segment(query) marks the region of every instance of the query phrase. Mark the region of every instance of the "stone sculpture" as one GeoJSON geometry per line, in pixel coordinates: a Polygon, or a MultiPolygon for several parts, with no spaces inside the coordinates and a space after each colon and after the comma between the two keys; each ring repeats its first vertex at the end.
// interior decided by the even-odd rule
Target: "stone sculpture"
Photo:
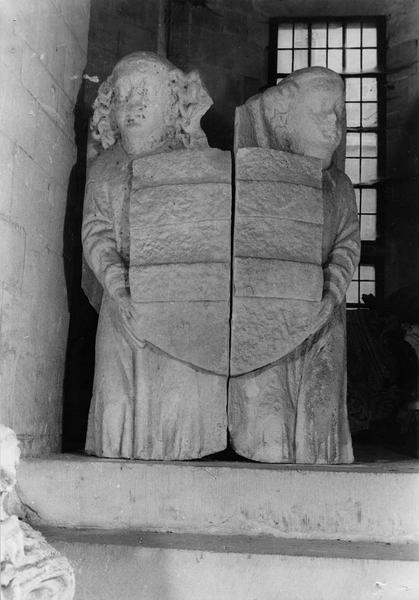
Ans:
{"type": "Polygon", "coordinates": [[[240,454],[254,460],[270,462],[337,463],[353,461],[346,409],[345,293],[359,259],[360,243],[352,184],[336,164],[344,148],[344,90],[339,75],[319,67],[298,71],[238,109],[236,127],[236,205],[233,241],[233,265],[230,261],[231,213],[231,182],[229,154],[209,148],[199,120],[212,103],[196,72],[187,75],[154,54],[142,52],[123,58],[99,91],[92,123],[93,136],[101,148],[89,166],[82,233],[85,257],[101,290],[87,284],[86,291],[93,304],[101,301],[96,347],[96,370],[86,445],[86,452],[100,456],[168,460],[199,458],[226,448],[227,386],[229,391],[228,422],[233,447],[240,454]]]}
{"type": "Polygon", "coordinates": [[[98,144],[88,170],[82,231],[84,256],[96,279],[86,279],[85,289],[90,300],[100,311],[96,343],[95,379],[87,433],[86,451],[97,456],[168,460],[191,459],[217,452],[226,448],[227,424],[226,419],[230,294],[230,250],[231,170],[229,153],[209,148],[199,121],[212,103],[196,71],[186,74],[152,53],[138,52],[123,58],[99,89],[92,121],[92,133],[98,144]]]}
{"type": "Polygon", "coordinates": [[[1,598],[5,600],[72,600],[75,592],[75,583],[73,570],[67,559],[59,554],[53,547],[48,544],[41,534],[25,523],[19,520],[16,515],[9,515],[5,505],[16,484],[16,467],[19,461],[20,451],[15,433],[4,425],[0,425],[0,555],[1,565],[0,570],[1,598]]]}
{"type": "Polygon", "coordinates": [[[336,73],[319,66],[295,72],[277,85],[250,99],[236,113],[236,215],[234,227],[234,241],[231,366],[228,418],[232,445],[239,454],[257,461],[311,463],[351,463],[353,458],[346,406],[346,367],[345,294],[359,260],[360,246],[356,206],[351,181],[336,165],[344,144],[345,122],[343,81],[336,73]]]}

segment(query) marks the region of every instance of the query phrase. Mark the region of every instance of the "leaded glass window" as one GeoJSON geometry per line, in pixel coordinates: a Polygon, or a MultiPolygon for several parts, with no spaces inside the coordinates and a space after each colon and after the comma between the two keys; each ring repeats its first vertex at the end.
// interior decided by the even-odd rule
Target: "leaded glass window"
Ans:
{"type": "Polygon", "coordinates": [[[380,182],[384,174],[384,118],[385,93],[384,48],[385,42],[384,21],[381,17],[356,18],[271,20],[270,65],[270,85],[274,85],[296,69],[312,66],[323,66],[333,69],[341,75],[345,84],[347,121],[347,145],[345,169],[354,184],[358,209],[362,246],[361,264],[348,291],[347,299],[348,305],[361,305],[363,294],[376,293],[381,284],[378,278],[381,269],[376,269],[377,243],[379,236],[380,194],[380,182]]]}

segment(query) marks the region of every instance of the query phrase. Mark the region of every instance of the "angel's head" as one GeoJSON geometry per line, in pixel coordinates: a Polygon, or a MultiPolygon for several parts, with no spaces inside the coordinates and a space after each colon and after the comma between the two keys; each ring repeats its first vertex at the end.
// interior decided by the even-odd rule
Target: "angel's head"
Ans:
{"type": "Polygon", "coordinates": [[[345,111],[343,82],[340,76],[331,70],[320,67],[313,67],[296,71],[283,80],[276,86],[268,89],[262,95],[263,115],[270,138],[271,147],[280,149],[321,159],[326,167],[330,164],[333,155],[338,148],[345,130],[345,111]]]}
{"type": "Polygon", "coordinates": [[[195,70],[187,74],[176,68],[168,61],[150,52],[136,52],[125,57],[117,63],[109,78],[101,85],[94,106],[94,112],[91,124],[93,138],[101,142],[104,149],[110,147],[119,139],[128,154],[136,154],[153,151],[162,146],[194,148],[207,145],[205,136],[200,126],[200,119],[213,103],[195,70]]]}

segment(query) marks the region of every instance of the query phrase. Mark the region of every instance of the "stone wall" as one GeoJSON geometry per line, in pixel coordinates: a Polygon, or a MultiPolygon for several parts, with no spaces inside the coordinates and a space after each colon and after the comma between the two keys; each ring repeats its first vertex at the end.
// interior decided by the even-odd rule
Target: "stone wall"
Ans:
{"type": "Polygon", "coordinates": [[[385,240],[387,252],[385,265],[386,287],[389,293],[414,282],[419,286],[419,84],[419,3],[415,0],[406,0],[388,23],[388,41],[389,45],[387,54],[388,78],[387,107],[387,163],[390,180],[388,200],[385,209],[385,240]]]}
{"type": "Polygon", "coordinates": [[[168,52],[170,60],[180,67],[187,70],[194,68],[199,69],[214,101],[214,105],[203,119],[202,123],[211,145],[227,149],[232,149],[234,116],[235,107],[241,104],[248,98],[261,90],[267,83],[267,50],[269,34],[268,19],[253,7],[253,3],[248,0],[207,0],[207,2],[189,2],[172,0],[168,52]]]}
{"type": "MultiPolygon", "coordinates": [[[[108,76],[118,59],[131,52],[139,50],[161,51],[161,38],[167,38],[166,56],[177,66],[187,71],[196,68],[200,71],[214,101],[214,105],[202,122],[211,145],[231,149],[235,107],[264,86],[267,80],[268,19],[253,7],[251,0],[208,0],[204,1],[184,0],[92,0],[88,58],[86,72],[102,81],[108,76]]],[[[87,81],[84,97],[85,106],[89,108],[95,97],[97,84],[87,81]]]]}
{"type": "Polygon", "coordinates": [[[2,0],[0,10],[2,29],[0,44],[0,347],[0,421],[16,430],[24,455],[38,454],[60,450],[61,436],[62,389],[68,321],[67,295],[63,256],[63,236],[69,175],[76,158],[73,123],[73,111],[86,59],[87,36],[89,20],[89,0],[2,0]]]}
{"type": "MultiPolygon", "coordinates": [[[[123,56],[132,52],[144,50],[157,51],[159,19],[160,10],[164,10],[164,0],[92,0],[91,7],[88,53],[86,69],[86,73],[96,78],[101,82],[109,75],[117,61],[123,56]]],[[[87,80],[84,95],[84,104],[88,111],[96,96],[98,85],[94,82],[87,80]]]]}

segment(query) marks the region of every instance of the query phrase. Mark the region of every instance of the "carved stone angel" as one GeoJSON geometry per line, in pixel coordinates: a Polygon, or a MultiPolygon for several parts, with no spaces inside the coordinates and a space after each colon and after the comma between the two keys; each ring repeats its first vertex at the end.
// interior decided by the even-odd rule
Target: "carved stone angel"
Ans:
{"type": "MultiPolygon", "coordinates": [[[[228,364],[228,298],[212,299],[211,281],[220,279],[222,257],[214,259],[212,247],[208,249],[208,256],[197,257],[203,239],[212,239],[213,235],[199,228],[209,217],[197,213],[210,210],[213,203],[222,198],[230,212],[229,154],[209,148],[199,120],[212,104],[197,72],[186,74],[153,53],[139,52],[123,58],[99,89],[92,122],[93,137],[101,144],[100,153],[89,164],[82,230],[84,256],[95,278],[95,285],[85,284],[87,295],[100,312],[96,343],[95,379],[87,432],[86,451],[97,456],[167,460],[191,459],[223,450],[226,446],[226,380],[228,364]],[[195,357],[191,338],[198,329],[189,321],[206,322],[205,336],[211,339],[212,318],[199,318],[217,304],[221,330],[225,331],[217,341],[225,355],[226,369],[212,369],[214,361],[206,356],[195,357]],[[225,183],[217,184],[219,173],[229,175],[225,183]],[[211,186],[223,187],[223,194],[216,193],[211,186]],[[208,181],[200,182],[207,168],[208,181]],[[98,291],[97,281],[103,290],[103,298],[98,291]]],[[[228,273],[230,223],[215,227],[227,262],[224,271],[228,273]]],[[[196,338],[197,355],[200,347],[196,338]]]]}
{"type": "Polygon", "coordinates": [[[232,377],[229,384],[229,427],[233,447],[241,455],[261,462],[333,463],[351,463],[353,459],[346,404],[346,353],[345,294],[359,260],[360,244],[356,205],[351,180],[337,167],[345,142],[344,89],[342,79],[332,71],[318,66],[294,72],[277,85],[250,99],[238,109],[236,133],[236,168],[235,275],[232,324],[232,377]]]}

